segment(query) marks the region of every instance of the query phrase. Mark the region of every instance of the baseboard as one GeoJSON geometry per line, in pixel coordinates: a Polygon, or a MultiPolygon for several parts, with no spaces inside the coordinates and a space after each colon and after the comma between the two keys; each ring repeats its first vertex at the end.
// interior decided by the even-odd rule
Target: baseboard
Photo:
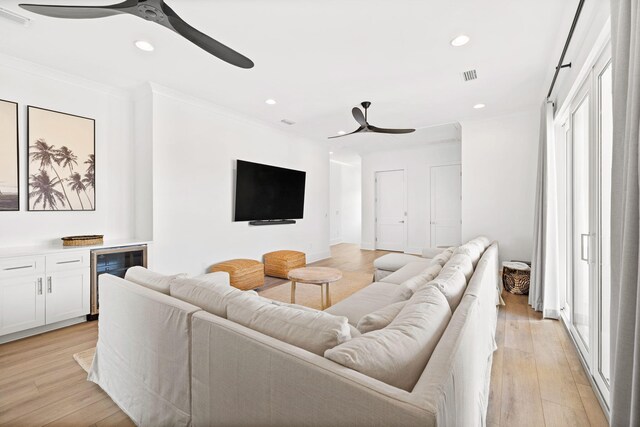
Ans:
{"type": "Polygon", "coordinates": [[[319,261],[326,259],[331,258],[331,252],[329,251],[324,251],[326,252],[321,252],[312,254],[308,254],[306,255],[306,259],[307,263],[311,263],[319,261]]]}
{"type": "Polygon", "coordinates": [[[375,250],[375,244],[372,242],[362,242],[360,246],[361,249],[364,250],[375,250]]]}
{"type": "Polygon", "coordinates": [[[0,345],[5,343],[40,334],[54,330],[81,323],[88,321],[87,320],[85,315],[78,317],[55,323],[17,332],[0,337],[0,345]]]}

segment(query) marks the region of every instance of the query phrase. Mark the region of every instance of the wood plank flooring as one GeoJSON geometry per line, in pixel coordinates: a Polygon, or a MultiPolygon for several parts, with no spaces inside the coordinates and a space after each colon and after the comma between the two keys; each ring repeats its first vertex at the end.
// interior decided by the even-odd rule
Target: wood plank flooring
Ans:
{"type": "MultiPolygon", "coordinates": [[[[560,323],[552,320],[544,320],[527,305],[526,298],[505,294],[507,305],[500,310],[497,331],[498,349],[494,355],[488,418],[488,426],[607,426],[606,421],[569,337],[560,323]]],[[[0,426],[46,426],[85,427],[132,426],[132,422],[97,385],[86,381],[86,374],[74,360],[72,354],[94,347],[97,339],[97,322],[89,322],[17,341],[0,346],[0,426]]],[[[331,266],[342,270],[373,273],[373,260],[387,252],[377,251],[362,251],[355,245],[343,244],[332,247],[332,258],[313,264],[320,266],[331,266]]],[[[285,282],[277,279],[268,279],[265,286],[273,286],[285,282]]]]}

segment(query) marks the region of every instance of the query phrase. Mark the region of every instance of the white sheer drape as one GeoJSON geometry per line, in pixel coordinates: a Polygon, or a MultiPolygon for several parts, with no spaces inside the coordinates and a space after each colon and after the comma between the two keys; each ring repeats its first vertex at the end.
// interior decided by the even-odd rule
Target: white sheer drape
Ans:
{"type": "Polygon", "coordinates": [[[557,319],[560,315],[560,301],[558,265],[559,248],[558,243],[558,211],[556,167],[553,125],[553,104],[545,101],[541,113],[540,140],[538,158],[538,169],[536,191],[533,252],[532,261],[531,281],[528,302],[537,311],[541,311],[544,317],[557,319]]]}
{"type": "Polygon", "coordinates": [[[640,107],[640,2],[636,0],[611,0],[612,22],[613,100],[613,152],[611,236],[612,297],[611,302],[612,371],[611,386],[611,425],[615,427],[640,426],[640,280],[639,276],[640,220],[640,178],[639,171],[640,107]]]}

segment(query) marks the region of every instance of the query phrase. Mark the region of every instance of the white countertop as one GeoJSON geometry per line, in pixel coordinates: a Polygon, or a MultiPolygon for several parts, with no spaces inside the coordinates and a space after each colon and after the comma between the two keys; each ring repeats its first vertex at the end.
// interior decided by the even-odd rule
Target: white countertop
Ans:
{"type": "Polygon", "coordinates": [[[32,246],[14,247],[0,248],[0,257],[12,257],[34,255],[44,255],[50,253],[69,251],[83,251],[97,249],[101,249],[148,244],[153,242],[141,239],[117,239],[115,240],[105,240],[103,244],[87,246],[76,246],[64,247],[61,240],[58,242],[54,242],[47,244],[32,246]]]}

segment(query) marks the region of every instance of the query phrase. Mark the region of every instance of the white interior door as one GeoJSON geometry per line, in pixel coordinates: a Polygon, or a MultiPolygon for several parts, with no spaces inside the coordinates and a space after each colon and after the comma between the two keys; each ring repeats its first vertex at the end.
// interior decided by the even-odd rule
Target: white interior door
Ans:
{"type": "Polygon", "coordinates": [[[431,247],[453,246],[457,246],[461,244],[461,165],[448,165],[444,166],[435,166],[431,168],[431,236],[430,243],[431,247]]]}
{"type": "Polygon", "coordinates": [[[395,251],[404,251],[406,244],[406,192],[404,170],[396,170],[392,171],[376,172],[376,176],[375,180],[376,186],[376,249],[395,251]]]}

